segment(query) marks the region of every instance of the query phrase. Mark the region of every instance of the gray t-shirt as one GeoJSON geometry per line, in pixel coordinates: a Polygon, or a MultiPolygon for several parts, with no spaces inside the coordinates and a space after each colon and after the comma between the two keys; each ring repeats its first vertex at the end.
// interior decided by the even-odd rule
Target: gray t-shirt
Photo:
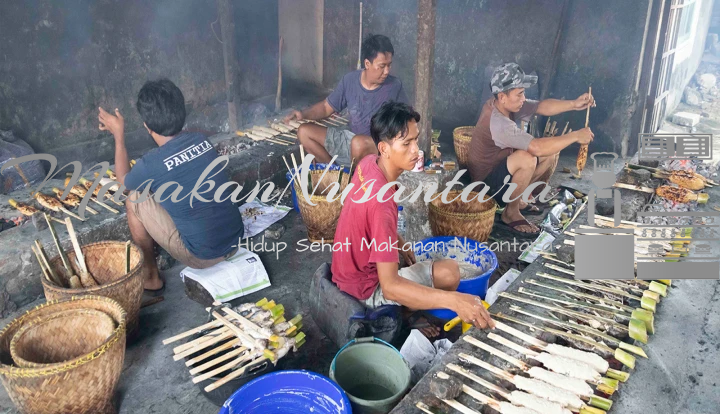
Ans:
{"type": "Polygon", "coordinates": [[[346,74],[335,89],[327,98],[327,102],[337,113],[348,108],[350,118],[349,123],[350,129],[354,134],[370,135],[370,125],[372,116],[379,110],[383,103],[390,101],[397,101],[409,104],[408,99],[403,89],[402,82],[397,78],[390,75],[381,86],[374,90],[368,90],[363,87],[360,81],[362,70],[358,70],[346,74]]]}
{"type": "Polygon", "coordinates": [[[532,115],[536,113],[540,101],[526,100],[521,109],[517,113],[513,113],[511,119],[500,113],[494,105],[490,120],[490,129],[493,141],[500,149],[509,148],[523,150],[527,150],[530,143],[535,137],[526,132],[516,124],[520,121],[529,121],[532,115]]]}

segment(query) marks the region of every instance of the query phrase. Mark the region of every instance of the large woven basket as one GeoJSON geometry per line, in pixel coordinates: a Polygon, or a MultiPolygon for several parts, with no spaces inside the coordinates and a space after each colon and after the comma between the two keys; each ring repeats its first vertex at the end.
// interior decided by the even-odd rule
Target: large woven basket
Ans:
{"type": "Polygon", "coordinates": [[[471,192],[467,199],[472,200],[466,203],[460,199],[461,191],[450,191],[446,200],[455,200],[447,204],[442,203],[440,191],[433,195],[434,200],[429,205],[429,220],[433,236],[448,236],[465,237],[480,242],[487,242],[493,227],[497,205],[493,198],[483,202],[477,200],[478,192],[471,192]]]}
{"type": "Polygon", "coordinates": [[[72,360],[93,352],[97,349],[111,336],[115,329],[115,322],[109,314],[93,309],[74,309],[56,313],[29,323],[21,328],[13,337],[10,344],[11,357],[18,367],[42,367],[61,363],[72,360]]]}
{"type": "Polygon", "coordinates": [[[332,202],[327,202],[327,193],[333,182],[337,183],[339,178],[339,170],[328,171],[323,178],[324,171],[320,170],[309,171],[309,179],[312,179],[313,189],[319,183],[313,195],[310,196],[311,202],[316,205],[309,205],[303,194],[299,182],[295,183],[298,205],[302,217],[308,231],[308,238],[311,242],[332,243],[334,238],[339,216],[342,208],[341,197],[342,190],[346,187],[349,182],[350,177],[348,173],[343,173],[339,189],[333,197],[337,199],[332,202]]]}
{"type": "MultiPolygon", "coordinates": [[[[142,269],[143,257],[142,251],[132,242],[130,252],[130,273],[125,273],[125,243],[117,241],[103,241],[82,246],[84,257],[89,271],[100,285],[98,286],[80,289],[73,289],[60,287],[43,278],[42,282],[46,299],[51,300],[66,298],[82,295],[96,295],[109,297],[120,303],[127,312],[127,323],[128,335],[131,339],[137,332],[139,314],[143,291],[143,273],[142,269]]],[[[57,272],[61,272],[63,268],[61,259],[57,256],[49,262],[57,272]]],[[[75,255],[74,251],[68,251],[67,255],[77,275],[78,270],[75,264],[75,255]]]]}
{"type": "Polygon", "coordinates": [[[125,352],[126,336],[126,312],[118,302],[105,297],[95,296],[84,296],[49,302],[40,305],[14,320],[0,331],[0,379],[8,394],[20,412],[24,414],[113,414],[115,410],[111,403],[122,370],[125,352]],[[103,312],[111,317],[116,327],[100,347],[89,353],[68,361],[37,367],[18,367],[13,364],[10,351],[10,344],[13,337],[26,326],[41,323],[57,313],[77,309],[91,309],[103,312]]]}
{"type": "Polygon", "coordinates": [[[464,126],[453,129],[453,137],[454,147],[457,159],[460,166],[467,166],[468,162],[470,143],[472,139],[472,134],[475,127],[473,126],[464,126]]]}

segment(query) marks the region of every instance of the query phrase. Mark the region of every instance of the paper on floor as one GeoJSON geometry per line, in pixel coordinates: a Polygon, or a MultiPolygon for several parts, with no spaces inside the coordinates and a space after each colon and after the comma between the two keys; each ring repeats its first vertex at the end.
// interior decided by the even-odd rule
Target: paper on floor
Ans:
{"type": "Polygon", "coordinates": [[[242,216],[244,227],[244,237],[247,238],[255,236],[269,227],[269,226],[283,218],[291,209],[290,207],[269,205],[266,205],[256,199],[239,207],[242,216]]]}
{"type": "Polygon", "coordinates": [[[519,259],[524,261],[528,263],[532,263],[539,256],[539,252],[544,251],[550,251],[555,237],[543,230],[533,243],[520,255],[519,259]]]}
{"type": "Polygon", "coordinates": [[[270,286],[269,277],[257,254],[241,248],[234,256],[207,269],[194,269],[187,267],[181,271],[180,275],[183,279],[188,277],[196,281],[201,285],[212,295],[215,300],[222,302],[227,302],[234,299],[260,290],[270,286]]]}

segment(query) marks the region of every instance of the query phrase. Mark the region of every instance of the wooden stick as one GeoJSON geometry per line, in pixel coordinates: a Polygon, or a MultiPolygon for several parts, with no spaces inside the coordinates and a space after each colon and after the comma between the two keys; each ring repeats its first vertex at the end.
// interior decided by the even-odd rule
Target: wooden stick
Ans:
{"type": "Polygon", "coordinates": [[[36,239],[35,242],[36,248],[42,262],[48,271],[51,277],[54,284],[60,287],[66,287],[61,278],[50,265],[48,260],[47,255],[40,241],[36,239]]]}
{"type": "Polygon", "coordinates": [[[567,122],[563,130],[561,135],[565,135],[567,131],[569,126],[569,122],[567,122]]]}
{"type": "Polygon", "coordinates": [[[484,350],[497,357],[504,360],[509,363],[525,371],[529,370],[530,366],[524,362],[505,353],[485,343],[478,340],[471,336],[467,335],[463,337],[465,341],[479,348],[484,350]]]}
{"type": "Polygon", "coordinates": [[[230,370],[242,363],[247,361],[251,359],[252,355],[248,354],[246,355],[244,354],[248,351],[244,351],[243,354],[238,357],[232,361],[226,364],[205,373],[195,377],[193,377],[192,382],[196,384],[214,376],[225,371],[230,370]]]}
{"type": "Polygon", "coordinates": [[[220,328],[207,333],[191,341],[189,341],[181,345],[174,347],[173,351],[175,354],[183,352],[189,349],[194,348],[203,343],[211,341],[211,340],[228,333],[231,331],[226,327],[222,326],[220,328]]]}
{"type": "Polygon", "coordinates": [[[141,304],[141,308],[144,308],[161,302],[164,301],[164,296],[158,296],[144,302],[141,304]]]}
{"type": "Polygon", "coordinates": [[[625,189],[642,192],[653,194],[656,193],[654,189],[637,185],[632,185],[621,183],[614,183],[613,187],[625,189]]]}
{"type": "Polygon", "coordinates": [[[247,350],[248,348],[240,347],[236,349],[223,355],[197,367],[190,370],[189,373],[193,376],[219,364],[225,361],[241,354],[247,350]]]}
{"type": "MultiPolygon", "coordinates": [[[[589,117],[591,104],[590,106],[589,104],[586,113],[585,129],[589,127],[589,117]]],[[[592,89],[593,88],[589,87],[589,97],[593,96],[592,95],[592,89]]]]}
{"type": "Polygon", "coordinates": [[[294,153],[291,153],[291,159],[294,169],[297,172],[295,173],[299,173],[299,172],[295,157],[294,158],[294,153]]]}
{"type": "Polygon", "coordinates": [[[220,387],[233,379],[242,375],[243,375],[247,367],[254,364],[256,362],[266,358],[262,354],[258,354],[259,356],[243,367],[234,371],[222,379],[217,381],[212,384],[207,386],[205,389],[206,392],[209,392],[220,387]]]}
{"type": "MultiPolygon", "coordinates": [[[[288,171],[292,173],[293,171],[290,167],[285,156],[283,154],[283,159],[288,171]]],[[[293,174],[292,177],[293,182],[297,183],[297,178],[295,174],[293,174]]],[[[297,174],[297,170],[295,170],[296,175],[297,174]]]]}
{"type": "Polygon", "coordinates": [[[235,338],[229,341],[224,344],[214,348],[194,358],[187,360],[185,364],[189,367],[210,357],[211,356],[240,344],[239,339],[235,338]]]}
{"type": "Polygon", "coordinates": [[[226,332],[225,334],[215,337],[214,337],[199,344],[194,347],[173,356],[173,359],[176,361],[180,360],[188,356],[198,352],[208,347],[217,343],[233,337],[233,332],[226,332]]]}
{"type": "Polygon", "coordinates": [[[53,224],[49,217],[51,217],[47,213],[43,213],[47,222],[53,239],[57,249],[63,265],[67,271],[70,278],[74,275],[72,268],[66,255],[61,245],[53,224]]]}
{"type": "Polygon", "coordinates": [[[98,286],[97,282],[89,272],[86,265],[85,258],[73,227],[71,219],[69,217],[65,219],[65,224],[73,246],[80,271],[79,277],[83,287],[89,287],[98,286]]]}
{"type": "Polygon", "coordinates": [[[239,337],[244,346],[253,349],[258,350],[265,349],[257,341],[246,333],[240,328],[233,323],[222,316],[218,312],[214,311],[212,315],[235,333],[235,335],[239,337]]]}
{"type": "Polygon", "coordinates": [[[281,136],[289,138],[295,140],[297,140],[297,136],[296,135],[286,134],[288,133],[284,133],[280,134],[281,136]]]}
{"type": "Polygon", "coordinates": [[[131,273],[130,272],[130,260],[131,242],[132,241],[128,240],[125,245],[125,274],[131,273]]]}
{"type": "Polygon", "coordinates": [[[212,321],[205,324],[189,330],[174,336],[166,339],[162,341],[162,345],[167,345],[190,336],[197,333],[210,329],[223,326],[221,322],[217,321],[212,321]]]}
{"type": "Polygon", "coordinates": [[[91,197],[90,200],[94,202],[104,208],[110,211],[115,214],[119,214],[119,211],[113,208],[98,200],[94,197],[91,197]]]}
{"type": "Polygon", "coordinates": [[[543,348],[547,347],[547,343],[526,334],[501,322],[496,321],[496,327],[501,330],[518,338],[526,342],[538,347],[543,348]]]}
{"type": "Polygon", "coordinates": [[[436,414],[429,410],[430,407],[425,404],[421,402],[417,402],[416,404],[416,408],[417,408],[426,414],[436,414]]]}
{"type": "Polygon", "coordinates": [[[76,219],[84,222],[87,219],[84,219],[62,206],[58,206],[59,209],[66,214],[76,219]]]}
{"type": "Polygon", "coordinates": [[[47,271],[43,262],[41,258],[34,245],[31,244],[31,249],[35,255],[38,262],[40,266],[42,272],[46,280],[51,283],[54,283],[50,278],[48,271],[47,271]]]}
{"type": "MultiPolygon", "coordinates": [[[[509,393],[504,390],[500,387],[486,380],[455,364],[450,363],[446,365],[447,368],[457,373],[490,390],[497,393],[506,400],[509,400],[509,393]]],[[[470,357],[467,361],[474,364],[474,360],[480,362],[485,365],[478,365],[494,373],[497,371],[504,372],[496,368],[489,364],[483,362],[478,359],[466,354],[461,354],[461,358],[465,359],[462,355],[470,357]],[[492,367],[495,370],[491,370],[492,367]]],[[[498,374],[498,375],[507,380],[512,382],[513,377],[510,373],[498,374]]]]}
{"type": "MultiPolygon", "coordinates": [[[[240,323],[246,329],[251,330],[264,337],[263,339],[269,339],[274,335],[271,329],[266,328],[262,328],[244,317],[231,308],[230,307],[222,306],[221,309],[227,314],[240,323]]],[[[221,302],[216,301],[212,304],[215,306],[221,305],[221,302]]]]}
{"type": "Polygon", "coordinates": [[[301,161],[302,164],[304,164],[304,160],[305,156],[303,145],[299,145],[301,161]]]}
{"type": "Polygon", "coordinates": [[[281,109],[281,103],[282,81],[282,59],[283,39],[282,35],[279,40],[278,63],[278,82],[275,103],[275,113],[279,113],[281,109]]]}
{"type": "Polygon", "coordinates": [[[507,339],[493,333],[488,334],[488,338],[505,346],[515,351],[531,358],[537,357],[540,353],[533,351],[507,339]]]}

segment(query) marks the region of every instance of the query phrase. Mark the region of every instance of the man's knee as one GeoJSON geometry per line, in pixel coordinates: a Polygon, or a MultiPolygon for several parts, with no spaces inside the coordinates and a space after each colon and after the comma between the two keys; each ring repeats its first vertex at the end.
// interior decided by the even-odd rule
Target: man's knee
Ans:
{"type": "Polygon", "coordinates": [[[520,170],[533,171],[537,168],[538,162],[538,158],[532,155],[528,152],[524,150],[515,150],[508,159],[512,166],[509,165],[509,170],[520,170]]]}
{"type": "Polygon", "coordinates": [[[358,158],[361,158],[367,155],[373,154],[377,153],[375,144],[371,137],[364,135],[355,135],[351,140],[350,146],[352,155],[356,158],[356,162],[360,162],[358,158]]]}
{"type": "Polygon", "coordinates": [[[441,260],[443,261],[436,262],[433,271],[433,277],[435,278],[439,285],[456,289],[460,282],[460,273],[459,264],[454,260],[441,260]]]}
{"type": "Polygon", "coordinates": [[[297,131],[297,137],[301,144],[306,145],[307,141],[310,140],[309,128],[309,124],[304,124],[300,125],[297,131]]]}

